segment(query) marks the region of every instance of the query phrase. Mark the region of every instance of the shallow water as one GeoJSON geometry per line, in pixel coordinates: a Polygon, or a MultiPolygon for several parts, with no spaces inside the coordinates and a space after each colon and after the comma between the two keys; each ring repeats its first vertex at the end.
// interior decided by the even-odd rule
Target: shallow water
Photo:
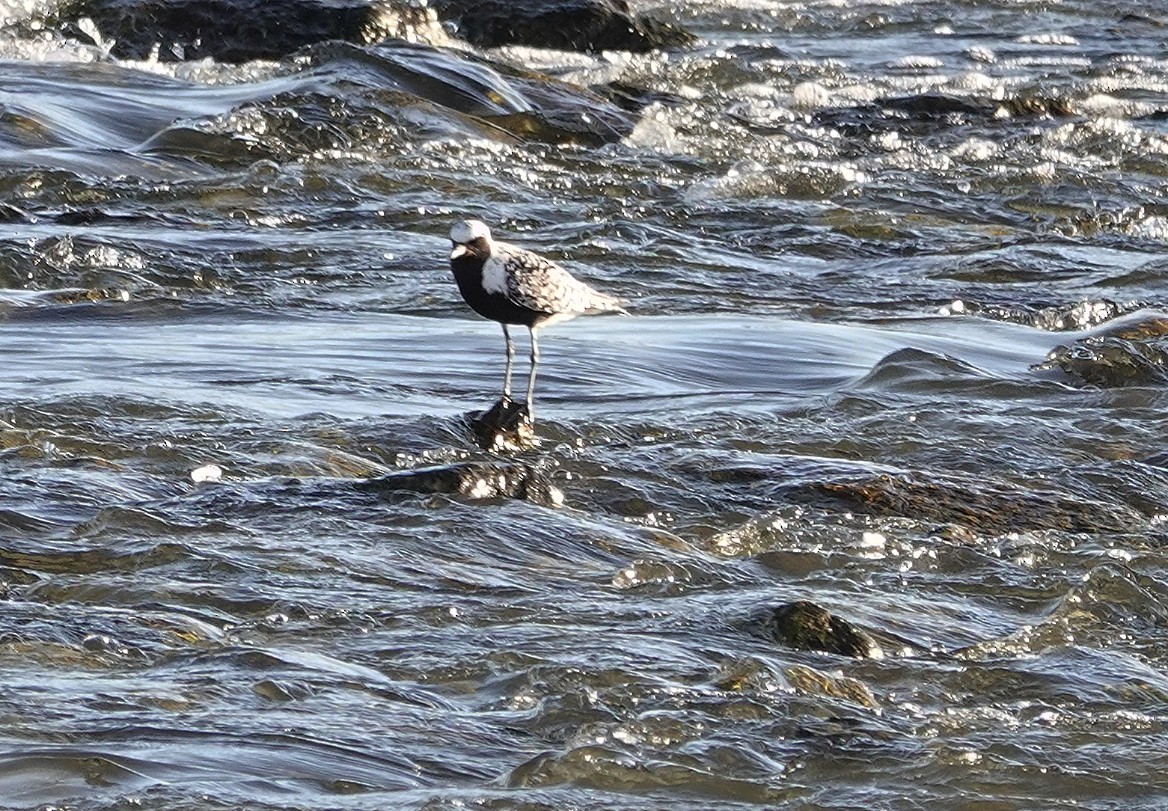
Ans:
{"type": "MultiPolygon", "coordinates": [[[[438,27],[419,39],[455,48],[316,46],[284,59],[231,64],[116,60],[108,48],[15,24],[0,39],[5,80],[0,91],[0,534],[0,807],[92,809],[673,808],[1161,808],[1168,800],[1168,619],[1163,292],[1168,139],[1163,13],[1139,4],[687,2],[647,9],[700,35],[696,47],[666,53],[585,55],[512,47],[468,56],[438,27]],[[537,404],[539,447],[510,457],[479,450],[464,419],[497,398],[504,356],[500,329],[466,311],[446,267],[449,224],[472,214],[628,301],[631,315],[580,319],[544,332],[537,404]],[[856,659],[786,648],[768,630],[771,609],[807,598],[872,632],[886,656],[856,659]],[[615,82],[655,95],[637,117],[589,97],[600,123],[579,116],[577,88],[615,82]],[[494,496],[518,461],[558,498],[494,496]],[[482,462],[463,493],[430,484],[427,469],[482,462]],[[220,465],[223,481],[193,483],[191,470],[220,465]],[[513,72],[509,65],[544,71],[565,85],[513,72]]],[[[10,24],[44,11],[35,2],[4,10],[10,24]]]]}

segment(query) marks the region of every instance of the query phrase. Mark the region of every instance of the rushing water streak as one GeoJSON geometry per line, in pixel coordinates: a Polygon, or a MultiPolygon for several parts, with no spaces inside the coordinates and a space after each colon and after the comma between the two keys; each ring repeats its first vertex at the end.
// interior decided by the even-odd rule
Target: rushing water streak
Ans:
{"type": "Polygon", "coordinates": [[[688,1],[633,7],[698,36],[687,48],[577,53],[515,45],[477,51],[460,39],[468,23],[420,12],[390,20],[404,39],[317,43],[232,64],[103,36],[100,20],[69,18],[69,4],[7,3],[0,14],[0,358],[0,807],[92,809],[675,808],[1162,808],[1168,799],[1161,754],[1168,742],[1168,455],[1168,319],[1163,312],[1168,89],[1163,10],[1139,3],[688,1]],[[471,215],[627,300],[632,315],[585,319],[549,329],[542,342],[539,447],[510,456],[482,452],[466,420],[498,397],[504,357],[499,329],[468,314],[445,267],[450,223],[471,215]],[[882,658],[854,658],[784,645],[773,609],[808,599],[865,632],[882,658]],[[222,468],[222,480],[191,480],[207,464],[222,468]]]}

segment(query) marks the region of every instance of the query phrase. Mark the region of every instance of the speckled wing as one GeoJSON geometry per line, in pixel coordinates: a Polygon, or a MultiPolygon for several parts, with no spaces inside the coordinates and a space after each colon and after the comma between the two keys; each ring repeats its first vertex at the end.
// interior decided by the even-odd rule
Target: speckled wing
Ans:
{"type": "Polygon", "coordinates": [[[575,278],[568,272],[551,261],[532,252],[497,242],[492,260],[501,264],[506,286],[506,295],[513,303],[534,311],[552,314],[559,313],[581,313],[620,310],[620,302],[615,298],[599,292],[575,278]]]}

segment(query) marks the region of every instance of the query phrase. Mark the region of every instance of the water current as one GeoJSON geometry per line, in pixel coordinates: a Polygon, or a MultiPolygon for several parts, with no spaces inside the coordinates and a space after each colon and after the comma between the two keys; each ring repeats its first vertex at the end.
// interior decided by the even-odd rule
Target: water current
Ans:
{"type": "Polygon", "coordinates": [[[1119,0],[634,1],[634,10],[693,33],[692,44],[633,51],[470,46],[467,21],[397,20],[399,38],[308,44],[279,55],[215,57],[152,41],[133,52],[87,15],[66,21],[47,0],[0,4],[0,809],[168,809],[1150,809],[1168,806],[1168,389],[1168,203],[1168,6],[1119,0]],[[630,315],[578,319],[543,332],[535,449],[484,452],[466,421],[498,398],[504,359],[501,330],[467,310],[449,272],[449,227],[466,216],[486,220],[500,237],[543,253],[627,304],[630,315]],[[809,650],[776,632],[775,608],[805,599],[869,634],[882,657],[809,650]]]}

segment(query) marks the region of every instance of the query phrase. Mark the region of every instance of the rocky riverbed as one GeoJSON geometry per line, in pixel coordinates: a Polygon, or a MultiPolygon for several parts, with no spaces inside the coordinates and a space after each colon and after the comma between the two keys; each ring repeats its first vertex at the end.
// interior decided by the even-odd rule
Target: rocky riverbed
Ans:
{"type": "Polygon", "coordinates": [[[21,0],[0,11],[5,78],[0,94],[0,685],[0,808],[287,809],[1160,808],[1168,791],[1160,766],[1168,665],[1165,243],[1168,239],[1168,67],[1162,49],[1167,15],[1144,4],[1001,2],[480,2],[21,0]],[[484,452],[470,427],[498,396],[504,360],[500,330],[467,311],[447,270],[450,224],[471,216],[626,300],[631,316],[580,319],[545,332],[535,446],[484,452]]]}

